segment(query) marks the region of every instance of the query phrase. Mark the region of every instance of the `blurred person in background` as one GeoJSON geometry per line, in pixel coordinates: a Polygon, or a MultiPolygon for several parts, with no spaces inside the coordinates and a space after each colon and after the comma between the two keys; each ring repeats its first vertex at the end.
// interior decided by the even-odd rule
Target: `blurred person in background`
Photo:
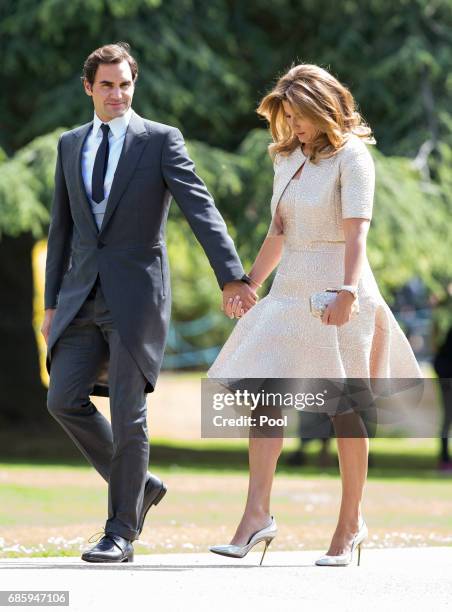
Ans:
{"type": "Polygon", "coordinates": [[[439,381],[443,414],[442,425],[440,433],[440,452],[438,468],[441,473],[452,474],[452,463],[449,448],[449,435],[452,423],[452,280],[447,284],[445,297],[441,299],[434,295],[431,302],[434,307],[433,316],[432,345],[434,352],[433,366],[438,377],[439,381]]]}

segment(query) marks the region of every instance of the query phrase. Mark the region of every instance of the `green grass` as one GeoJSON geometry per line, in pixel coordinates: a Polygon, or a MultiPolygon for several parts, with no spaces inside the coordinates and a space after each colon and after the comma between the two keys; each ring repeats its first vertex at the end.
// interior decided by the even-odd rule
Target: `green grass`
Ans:
{"type": "MultiPolygon", "coordinates": [[[[0,557],[79,556],[81,551],[89,546],[86,539],[103,528],[107,507],[106,484],[64,436],[52,444],[43,438],[22,438],[19,443],[0,435],[0,484],[2,502],[0,506],[0,557]]],[[[151,519],[143,532],[143,540],[135,545],[135,553],[208,551],[208,544],[231,536],[240,516],[246,495],[248,471],[247,458],[247,440],[196,440],[179,442],[159,439],[151,441],[150,468],[168,483],[169,492],[160,506],[152,510],[151,519]]],[[[368,546],[447,545],[452,544],[452,479],[442,476],[436,471],[438,442],[432,439],[376,439],[370,441],[372,463],[366,485],[363,508],[375,539],[368,546]]],[[[287,457],[297,446],[297,440],[287,440],[280,460],[272,498],[272,508],[281,527],[275,550],[321,549],[328,544],[335,522],[340,501],[340,471],[335,463],[336,443],[332,441],[330,452],[333,466],[319,468],[316,463],[320,444],[316,440],[306,447],[307,464],[302,467],[287,466],[287,457]]]]}
{"type": "MultiPolygon", "coordinates": [[[[1,557],[75,556],[88,547],[88,538],[103,528],[106,510],[106,484],[89,466],[59,465],[23,461],[19,463],[5,462],[0,464],[2,502],[0,509],[3,542],[0,551],[1,557]]],[[[168,484],[169,491],[162,504],[153,510],[143,532],[143,540],[135,545],[136,554],[154,552],[207,552],[208,545],[231,535],[242,511],[246,494],[247,474],[245,468],[231,467],[222,463],[222,470],[207,465],[193,467],[181,463],[161,463],[151,466],[168,484]]],[[[450,545],[452,541],[452,508],[451,481],[437,476],[435,472],[425,469],[420,476],[413,470],[403,472],[400,465],[395,470],[401,472],[401,477],[392,472],[389,477],[370,473],[366,487],[363,508],[374,538],[368,546],[450,545]]],[[[274,550],[321,549],[327,545],[335,523],[340,497],[340,481],[337,468],[319,469],[312,465],[305,468],[281,468],[275,480],[271,506],[281,528],[274,550]]],[[[386,441],[378,441],[375,458],[413,456],[429,459],[433,447],[427,443],[399,445],[397,453],[391,454],[386,441]]],[[[227,444],[220,444],[220,453],[246,454],[246,448],[232,451],[227,444]]],[[[172,445],[180,458],[184,456],[184,446],[172,445]]]]}

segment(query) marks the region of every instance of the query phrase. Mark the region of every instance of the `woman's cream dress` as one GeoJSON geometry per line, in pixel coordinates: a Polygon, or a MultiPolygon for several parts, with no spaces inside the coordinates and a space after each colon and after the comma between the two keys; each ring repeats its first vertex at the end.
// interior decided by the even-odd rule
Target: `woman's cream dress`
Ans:
{"type": "Polygon", "coordinates": [[[238,320],[231,334],[207,374],[209,378],[221,379],[262,378],[421,378],[422,374],[409,343],[381,294],[366,256],[358,286],[360,313],[342,326],[327,325],[310,315],[309,297],[312,293],[343,284],[345,243],[342,219],[355,217],[372,219],[375,173],[373,159],[364,142],[357,135],[351,135],[345,146],[331,158],[322,160],[316,166],[304,155],[299,147],[288,156],[278,155],[275,161],[274,191],[271,203],[272,221],[268,234],[276,235],[281,219],[284,238],[283,253],[270,292],[238,320]],[[299,180],[291,179],[305,161],[299,180]]]}

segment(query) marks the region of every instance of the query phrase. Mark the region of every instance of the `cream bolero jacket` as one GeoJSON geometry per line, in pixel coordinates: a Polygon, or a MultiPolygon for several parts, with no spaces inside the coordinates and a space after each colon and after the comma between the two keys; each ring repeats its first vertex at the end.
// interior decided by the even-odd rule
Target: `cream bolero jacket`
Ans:
{"type": "Polygon", "coordinates": [[[271,201],[271,221],[267,236],[272,236],[284,233],[278,207],[282,194],[293,176],[305,161],[299,180],[299,198],[295,212],[295,229],[297,242],[309,244],[313,242],[345,242],[342,219],[355,217],[371,219],[372,214],[375,184],[375,170],[373,158],[366,145],[358,136],[351,134],[344,147],[329,159],[322,159],[315,165],[303,154],[301,147],[297,147],[292,153],[286,156],[277,153],[274,162],[274,174],[273,195],[271,201]]]}

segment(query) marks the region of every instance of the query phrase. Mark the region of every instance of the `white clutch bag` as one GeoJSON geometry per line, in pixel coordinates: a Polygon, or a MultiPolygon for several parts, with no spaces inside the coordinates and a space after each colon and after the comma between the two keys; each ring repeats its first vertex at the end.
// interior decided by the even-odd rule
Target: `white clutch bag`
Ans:
{"type": "MultiPolygon", "coordinates": [[[[315,293],[310,296],[310,311],[313,316],[317,318],[321,319],[327,306],[336,299],[336,295],[341,289],[327,288],[323,291],[315,293]]],[[[352,316],[356,316],[359,312],[359,302],[357,297],[353,303],[351,312],[352,316]]]]}

